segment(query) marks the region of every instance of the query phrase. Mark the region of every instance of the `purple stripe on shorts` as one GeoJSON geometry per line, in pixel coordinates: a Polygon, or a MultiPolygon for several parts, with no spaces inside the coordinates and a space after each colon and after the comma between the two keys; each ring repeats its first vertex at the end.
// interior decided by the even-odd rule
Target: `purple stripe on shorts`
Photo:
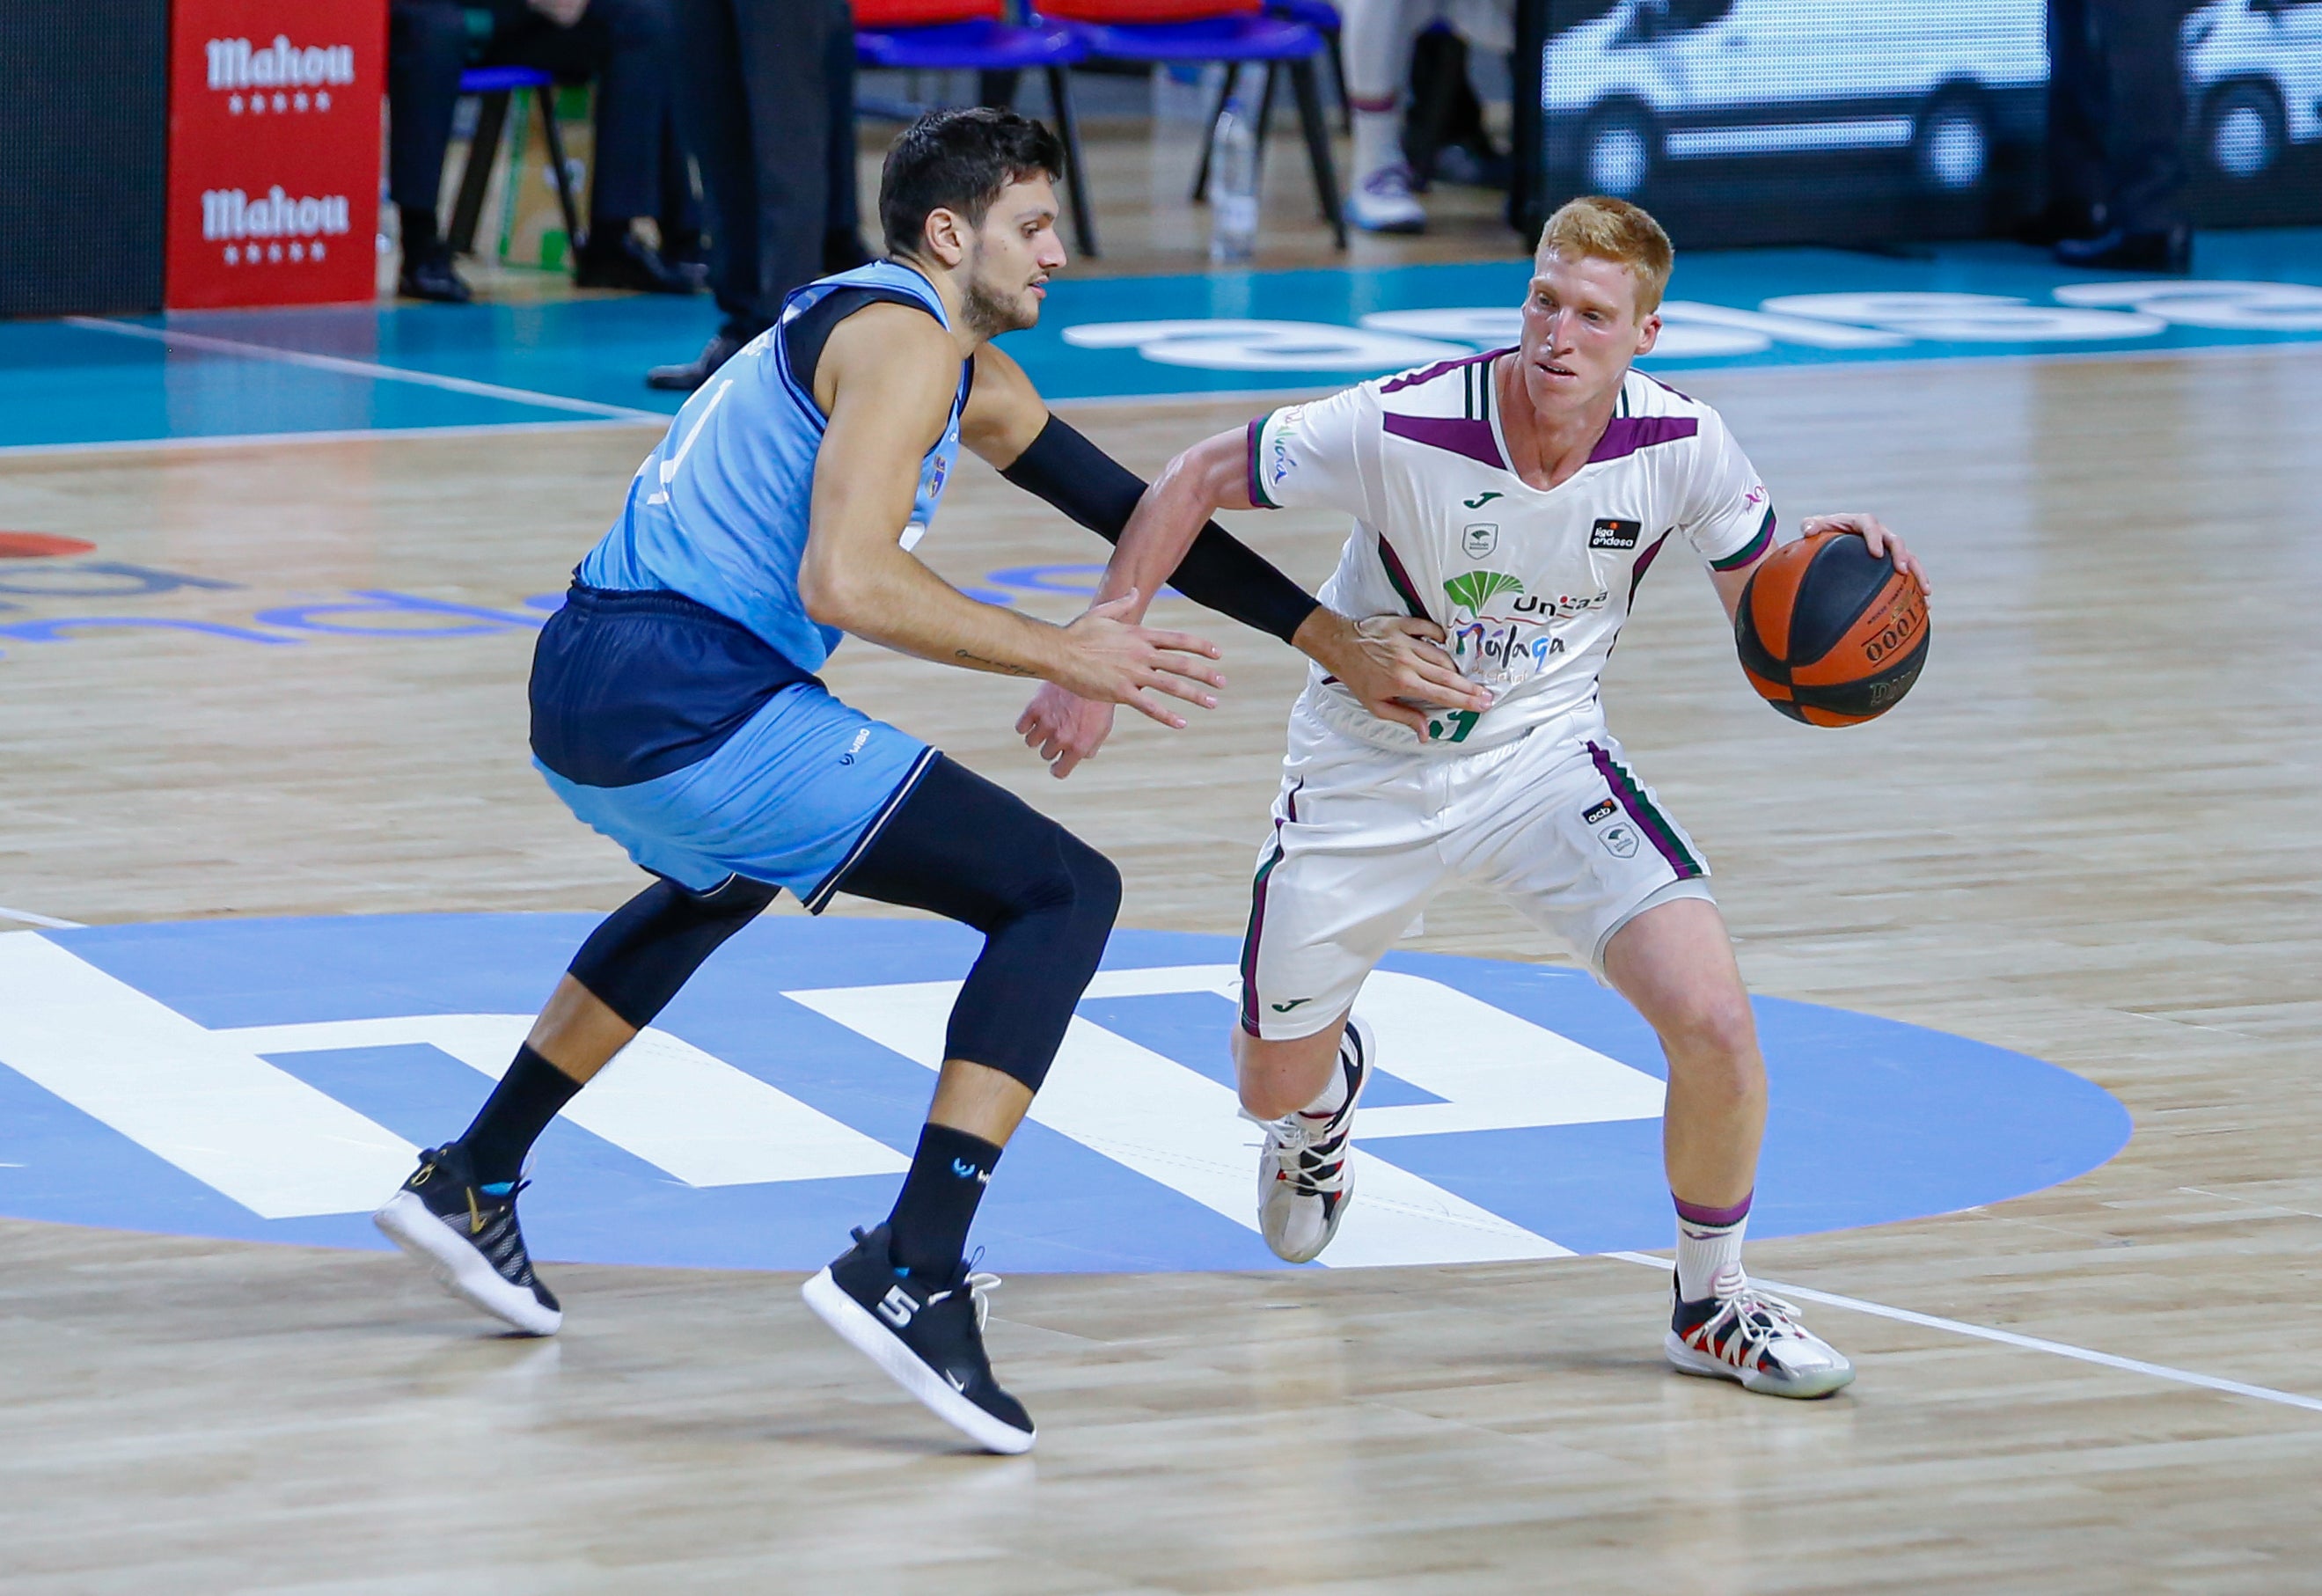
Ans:
{"type": "Polygon", "coordinates": [[[1650,416],[1613,419],[1591,454],[1587,463],[1598,463],[1623,458],[1647,447],[1682,440],[1698,434],[1698,420],[1689,417],[1650,416]]]}
{"type": "Polygon", "coordinates": [[[1693,879],[1702,873],[1657,817],[1646,812],[1630,797],[1630,786],[1605,750],[1592,741],[1587,745],[1591,759],[1613,796],[1653,844],[1679,880],[1693,879]]]}
{"type": "Polygon", "coordinates": [[[1746,1195],[1739,1203],[1729,1208],[1714,1208],[1689,1203],[1672,1195],[1676,1211],[1681,1219],[1696,1225],[1717,1227],[1728,1227],[1741,1222],[1750,1212],[1754,1192],[1746,1195]]]}
{"type": "Polygon", "coordinates": [[[1384,418],[1385,431],[1392,434],[1467,457],[1496,469],[1506,469],[1489,421],[1451,417],[1410,416],[1389,413],[1384,418]]]}

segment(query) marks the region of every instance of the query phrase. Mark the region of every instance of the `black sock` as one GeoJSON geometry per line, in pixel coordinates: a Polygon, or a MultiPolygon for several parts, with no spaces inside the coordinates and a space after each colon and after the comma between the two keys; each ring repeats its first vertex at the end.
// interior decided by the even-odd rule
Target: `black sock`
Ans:
{"type": "Polygon", "coordinates": [[[406,260],[419,257],[434,248],[438,239],[437,221],[433,208],[401,205],[398,209],[400,223],[400,244],[406,260]]]}
{"type": "Polygon", "coordinates": [[[924,1126],[912,1163],[890,1219],[891,1255],[895,1263],[919,1275],[947,1281],[956,1274],[964,1257],[966,1237],[982,1195],[1001,1148],[963,1131],[930,1123],[924,1126]]]}
{"type": "Polygon", "coordinates": [[[520,1046],[515,1060],[459,1142],[471,1156],[480,1186],[512,1182],[519,1177],[524,1159],[539,1135],[581,1086],[526,1044],[520,1046]]]}

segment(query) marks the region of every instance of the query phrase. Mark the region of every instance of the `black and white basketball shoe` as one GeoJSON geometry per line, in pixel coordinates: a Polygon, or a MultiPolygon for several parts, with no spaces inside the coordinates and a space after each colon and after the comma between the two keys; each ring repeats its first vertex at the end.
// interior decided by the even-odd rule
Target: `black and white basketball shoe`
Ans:
{"type": "Polygon", "coordinates": [[[423,1152],[416,1171],[374,1216],[374,1224],[403,1250],[429,1266],[445,1290],[520,1331],[535,1336],[553,1336],[561,1327],[561,1308],[556,1298],[535,1275],[517,1218],[515,1201],[527,1182],[512,1182],[505,1191],[490,1192],[477,1185],[466,1150],[455,1144],[423,1152]]]}
{"type": "Polygon", "coordinates": [[[1351,1128],[1358,1102],[1376,1061],[1376,1042],[1367,1024],[1350,1015],[1342,1033],[1337,1062],[1345,1081],[1345,1099],[1336,1110],[1319,1115],[1300,1109],[1274,1121],[1257,1121],[1266,1134],[1258,1158],[1257,1191],[1260,1232],[1272,1251],[1287,1262],[1306,1263],[1320,1255],[1334,1236],[1352,1196],[1351,1128]]]}
{"type": "Polygon", "coordinates": [[[1738,1263],[1721,1266],[1711,1281],[1712,1296],[1695,1303],[1676,1295],[1671,1327],[1665,1340],[1666,1356],[1682,1373],[1735,1381],[1752,1392],[1799,1399],[1825,1397],[1851,1382],[1855,1372],[1849,1359],[1803,1327],[1796,1306],[1756,1289],[1738,1263]]]}
{"type": "Polygon", "coordinates": [[[1012,1455],[1029,1451],[1036,1439],[1035,1425],[1020,1403],[996,1384],[982,1340],[990,1290],[1001,1283],[999,1276],[971,1272],[965,1264],[946,1286],[932,1287],[893,1263],[886,1225],[869,1231],[854,1230],[856,1245],[803,1284],[802,1296],[816,1314],[929,1409],[989,1451],[1012,1455]]]}

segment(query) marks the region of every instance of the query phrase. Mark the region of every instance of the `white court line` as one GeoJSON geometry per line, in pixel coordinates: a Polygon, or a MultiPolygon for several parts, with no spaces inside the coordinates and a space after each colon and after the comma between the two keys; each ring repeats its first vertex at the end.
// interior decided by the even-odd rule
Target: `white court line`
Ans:
{"type": "Polygon", "coordinates": [[[668,420],[659,413],[482,382],[416,369],[215,337],[175,329],[149,327],[95,317],[73,316],[61,318],[66,324],[86,330],[160,342],[170,347],[270,361],[351,376],[398,382],[591,415],[632,420],[668,420]]]}
{"type": "Polygon", "coordinates": [[[81,923],[0,907],[0,919],[12,920],[42,928],[56,929],[85,928],[81,923]]]}
{"type": "MultiPolygon", "coordinates": [[[[1796,1297],[1832,1307],[2025,1349],[2174,1382],[2322,1413],[2322,1400],[2112,1354],[2062,1343],[1906,1309],[1753,1276],[1752,1280],[1776,1294],[1796,1297]]],[[[1668,1271],[1675,1267],[1671,1261],[1625,1250],[1600,1255],[1668,1271]]]]}
{"type": "MultiPolygon", "coordinates": [[[[645,424],[645,419],[590,418],[570,420],[410,427],[375,427],[264,433],[228,433],[38,444],[0,445],[0,458],[87,455],[136,451],[271,447],[295,444],[465,438],[497,435],[582,431],[625,431],[645,424]]],[[[656,413],[643,413],[654,425],[665,428],[671,417],[656,413]]]]}

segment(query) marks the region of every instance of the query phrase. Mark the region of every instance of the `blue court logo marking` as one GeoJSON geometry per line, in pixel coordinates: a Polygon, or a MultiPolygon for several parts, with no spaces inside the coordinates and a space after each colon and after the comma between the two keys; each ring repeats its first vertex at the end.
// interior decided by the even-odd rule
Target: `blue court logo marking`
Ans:
{"type": "MultiPolygon", "coordinates": [[[[416,1148],[455,1135],[480,1104],[593,916],[448,915],[197,923],[0,935],[0,1214],[193,1236],[380,1248],[367,1215],[409,1172],[416,1148]]],[[[817,1268],[888,1208],[926,1109],[951,998],[979,943],[964,928],[915,922],[772,917],[739,935],[541,1139],[525,1215],[535,1254],[547,1260],[774,1269],[817,1268]]],[[[1333,1266],[1508,1259],[1668,1245],[1670,1222],[1659,1159],[1662,1068],[1651,1035],[1622,1001],[1579,972],[1496,961],[1395,953],[1365,990],[1384,1062],[1358,1118],[1359,1196],[1325,1262],[1333,1266]]],[[[1126,930],[1117,935],[1049,1081],[990,1186],[974,1237],[1003,1270],[1090,1272],[1281,1268],[1255,1234],[1255,1128],[1236,1117],[1225,1041],[1235,1013],[1234,938],[1126,930]]],[[[1759,999],[1775,1099],[1752,1234],[1776,1236],[1877,1224],[1997,1201],[2077,1176],[2112,1157],[2130,1134],[2127,1112],[2102,1089],[2030,1056],[1837,1008],[1759,999]]]]}

